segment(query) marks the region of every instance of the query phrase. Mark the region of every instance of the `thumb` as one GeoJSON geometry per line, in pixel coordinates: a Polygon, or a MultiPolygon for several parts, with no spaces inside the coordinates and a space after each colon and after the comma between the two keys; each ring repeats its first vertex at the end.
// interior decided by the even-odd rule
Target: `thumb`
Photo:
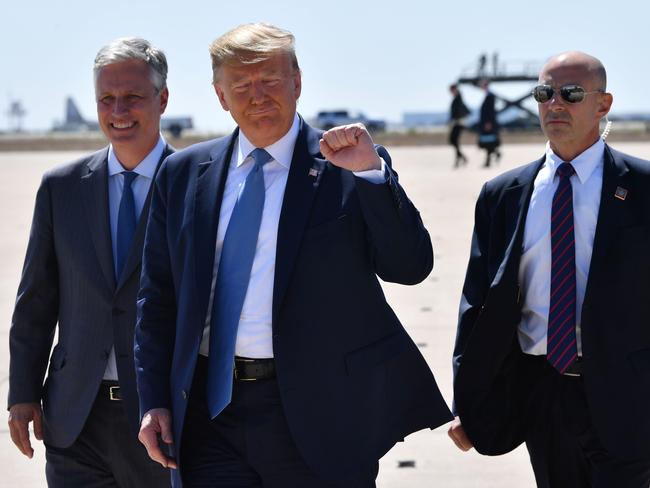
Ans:
{"type": "Polygon", "coordinates": [[[169,415],[162,415],[159,419],[160,431],[161,437],[163,441],[167,444],[173,443],[173,437],[171,425],[171,419],[169,415]]]}
{"type": "Polygon", "coordinates": [[[34,435],[36,439],[41,440],[43,439],[43,429],[42,414],[41,409],[37,407],[34,411],[33,424],[34,435]]]}
{"type": "Polygon", "coordinates": [[[334,154],[334,152],[324,139],[320,139],[319,143],[320,147],[321,154],[323,155],[325,159],[330,160],[331,158],[334,154]]]}

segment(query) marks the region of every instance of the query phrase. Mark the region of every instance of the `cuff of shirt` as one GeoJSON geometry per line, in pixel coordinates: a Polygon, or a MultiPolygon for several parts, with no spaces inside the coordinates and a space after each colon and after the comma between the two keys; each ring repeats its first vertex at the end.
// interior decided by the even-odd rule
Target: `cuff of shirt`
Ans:
{"type": "Polygon", "coordinates": [[[385,183],[388,179],[388,173],[386,169],[386,164],[382,157],[381,159],[381,169],[377,169],[355,172],[353,172],[354,175],[374,184],[380,184],[385,183]]]}

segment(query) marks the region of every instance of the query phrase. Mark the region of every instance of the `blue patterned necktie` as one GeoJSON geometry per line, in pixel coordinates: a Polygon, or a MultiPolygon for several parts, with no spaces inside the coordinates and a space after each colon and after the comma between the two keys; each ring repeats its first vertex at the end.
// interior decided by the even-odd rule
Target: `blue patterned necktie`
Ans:
{"type": "Polygon", "coordinates": [[[216,417],[231,401],[236,336],[242,308],[247,291],[258,238],[265,197],[263,166],[272,159],[269,153],[259,148],[250,153],[255,162],[245,181],[236,201],[224,238],[218,269],[211,316],[207,384],[207,400],[211,418],[216,417]]]}
{"type": "Polygon", "coordinates": [[[551,221],[551,238],[552,254],[550,298],[547,337],[547,360],[559,373],[563,374],[577,356],[576,333],[576,275],[574,225],[572,188],[570,178],[576,172],[570,163],[561,163],[556,172],[560,177],[559,185],[553,197],[551,221]]]}
{"type": "Polygon", "coordinates": [[[131,185],[138,174],[132,171],[123,171],[124,181],[123,189],[119,207],[117,227],[116,246],[116,280],[119,280],[131,246],[136,227],[136,215],[133,191],[131,185]]]}

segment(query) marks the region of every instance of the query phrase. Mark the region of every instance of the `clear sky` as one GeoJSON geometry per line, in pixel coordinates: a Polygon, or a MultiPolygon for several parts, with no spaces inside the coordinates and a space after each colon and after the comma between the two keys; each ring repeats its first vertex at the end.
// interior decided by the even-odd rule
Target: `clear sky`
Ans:
{"type": "MultiPolygon", "coordinates": [[[[295,33],[298,57],[303,73],[303,88],[298,110],[309,119],[320,109],[348,108],[361,110],[372,117],[401,121],[403,112],[446,111],[450,102],[447,87],[467,68],[474,67],[480,53],[498,51],[501,62],[542,62],[552,54],[573,49],[582,50],[601,58],[609,74],[609,89],[614,95],[613,112],[650,112],[650,3],[646,0],[589,1],[546,1],[496,0],[491,2],[416,0],[336,0],[315,2],[270,0],[228,1],[165,0],[63,1],[4,0],[1,7],[0,48],[0,130],[8,128],[7,110],[10,99],[19,99],[27,111],[23,126],[27,129],[49,129],[54,121],[63,117],[65,96],[72,95],[86,118],[95,118],[92,63],[98,48],[117,37],[132,35],[144,37],[165,51],[168,56],[170,100],[166,115],[191,115],[198,129],[208,131],[228,131],[234,126],[230,116],[221,109],[212,88],[208,45],[215,37],[244,22],[268,21],[295,33]]],[[[480,92],[469,87],[463,91],[467,103],[476,106],[480,101],[480,92]]],[[[506,94],[515,97],[528,89],[511,86],[506,94]]]]}

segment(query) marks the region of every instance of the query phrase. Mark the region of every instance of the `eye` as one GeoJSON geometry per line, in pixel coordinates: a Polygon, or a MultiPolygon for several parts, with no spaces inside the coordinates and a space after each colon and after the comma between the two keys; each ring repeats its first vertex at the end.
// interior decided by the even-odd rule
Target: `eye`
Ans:
{"type": "Polygon", "coordinates": [[[279,78],[269,78],[264,80],[264,84],[269,87],[274,87],[278,85],[280,83],[281,79],[279,78]]]}
{"type": "Polygon", "coordinates": [[[142,99],[143,98],[141,95],[135,94],[130,94],[125,97],[127,102],[134,103],[142,99]]]}
{"type": "Polygon", "coordinates": [[[99,98],[99,102],[103,104],[109,104],[113,103],[114,99],[114,97],[110,95],[104,95],[99,98]]]}
{"type": "Polygon", "coordinates": [[[239,83],[235,83],[232,87],[234,92],[237,93],[243,93],[247,91],[250,85],[250,83],[246,82],[243,82],[239,83]]]}

